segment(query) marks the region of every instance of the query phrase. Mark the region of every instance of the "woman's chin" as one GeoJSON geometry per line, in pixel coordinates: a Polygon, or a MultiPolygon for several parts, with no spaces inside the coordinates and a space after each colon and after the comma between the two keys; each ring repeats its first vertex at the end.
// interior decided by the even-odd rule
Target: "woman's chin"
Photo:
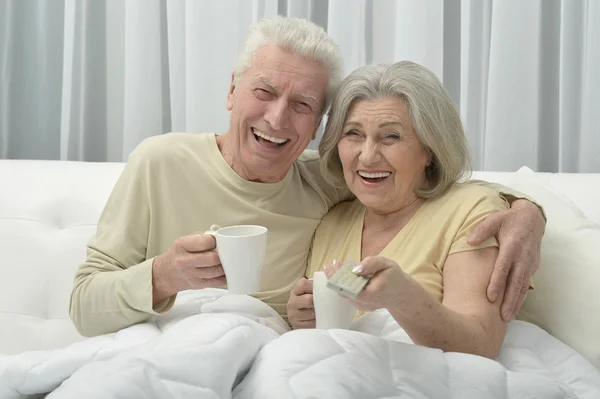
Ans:
{"type": "Polygon", "coordinates": [[[357,195],[355,194],[358,200],[366,207],[372,209],[378,209],[382,208],[385,204],[381,195],[369,194],[360,193],[357,195]]]}

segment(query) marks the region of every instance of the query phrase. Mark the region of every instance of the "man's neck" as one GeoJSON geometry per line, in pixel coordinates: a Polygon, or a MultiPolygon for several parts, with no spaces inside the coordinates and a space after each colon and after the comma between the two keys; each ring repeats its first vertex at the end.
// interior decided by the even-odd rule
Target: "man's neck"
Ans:
{"type": "Polygon", "coordinates": [[[228,133],[221,135],[216,135],[216,141],[218,148],[226,162],[232,169],[236,173],[244,180],[263,183],[276,183],[284,179],[287,173],[285,174],[271,175],[265,174],[260,176],[247,169],[237,157],[234,149],[230,142],[230,137],[228,133]]]}

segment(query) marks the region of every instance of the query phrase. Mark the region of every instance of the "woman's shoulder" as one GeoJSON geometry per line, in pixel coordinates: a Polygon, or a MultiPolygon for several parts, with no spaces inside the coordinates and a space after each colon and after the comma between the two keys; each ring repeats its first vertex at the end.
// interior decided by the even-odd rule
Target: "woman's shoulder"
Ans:
{"type": "Polygon", "coordinates": [[[314,237],[311,249],[311,254],[309,264],[312,271],[309,275],[313,272],[320,269],[323,264],[332,254],[337,254],[334,256],[342,256],[348,250],[360,244],[360,237],[357,244],[354,240],[355,238],[360,236],[360,228],[361,224],[356,222],[362,215],[363,206],[358,200],[342,202],[332,208],[323,218],[317,228],[314,237]]]}
{"type": "Polygon", "coordinates": [[[329,210],[322,220],[322,224],[324,222],[338,223],[343,221],[347,221],[351,219],[358,213],[362,211],[363,206],[358,199],[348,201],[344,201],[339,203],[329,210]]]}
{"type": "Polygon", "coordinates": [[[321,221],[317,228],[316,235],[320,237],[337,234],[341,231],[346,231],[352,227],[359,216],[362,215],[363,205],[356,199],[352,201],[345,201],[338,204],[331,208],[321,221]]]}
{"type": "Polygon", "coordinates": [[[479,198],[488,197],[498,197],[499,193],[493,189],[489,187],[472,183],[468,181],[466,182],[461,182],[453,184],[450,188],[446,194],[452,195],[458,197],[475,197],[479,198]]]}
{"type": "Polygon", "coordinates": [[[500,210],[505,209],[509,206],[506,200],[496,191],[491,188],[467,182],[463,183],[457,183],[450,187],[445,193],[431,201],[435,205],[434,208],[452,209],[454,211],[461,209],[468,211],[476,207],[482,207],[500,210]]]}

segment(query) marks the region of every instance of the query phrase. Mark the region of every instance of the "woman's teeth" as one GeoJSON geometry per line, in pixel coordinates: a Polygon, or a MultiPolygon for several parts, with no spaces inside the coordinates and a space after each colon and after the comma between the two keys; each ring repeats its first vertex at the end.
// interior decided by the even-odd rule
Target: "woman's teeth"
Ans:
{"type": "Polygon", "coordinates": [[[362,171],[358,171],[359,176],[365,181],[369,182],[370,183],[376,183],[380,182],[384,180],[389,176],[391,175],[391,172],[379,172],[371,173],[362,171]]]}
{"type": "Polygon", "coordinates": [[[362,177],[369,179],[375,179],[389,177],[387,176],[391,175],[391,172],[380,172],[372,173],[360,171],[357,173],[362,177]]]}

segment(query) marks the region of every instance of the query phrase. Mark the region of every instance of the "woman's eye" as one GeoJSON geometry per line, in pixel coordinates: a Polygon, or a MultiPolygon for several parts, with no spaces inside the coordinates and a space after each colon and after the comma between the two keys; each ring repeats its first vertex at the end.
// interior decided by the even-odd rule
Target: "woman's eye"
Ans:
{"type": "Polygon", "coordinates": [[[356,136],[358,133],[354,130],[350,130],[346,132],[343,134],[346,136],[356,136]]]}
{"type": "Polygon", "coordinates": [[[400,139],[400,135],[395,133],[393,133],[386,135],[384,138],[391,140],[398,140],[400,139]]]}

